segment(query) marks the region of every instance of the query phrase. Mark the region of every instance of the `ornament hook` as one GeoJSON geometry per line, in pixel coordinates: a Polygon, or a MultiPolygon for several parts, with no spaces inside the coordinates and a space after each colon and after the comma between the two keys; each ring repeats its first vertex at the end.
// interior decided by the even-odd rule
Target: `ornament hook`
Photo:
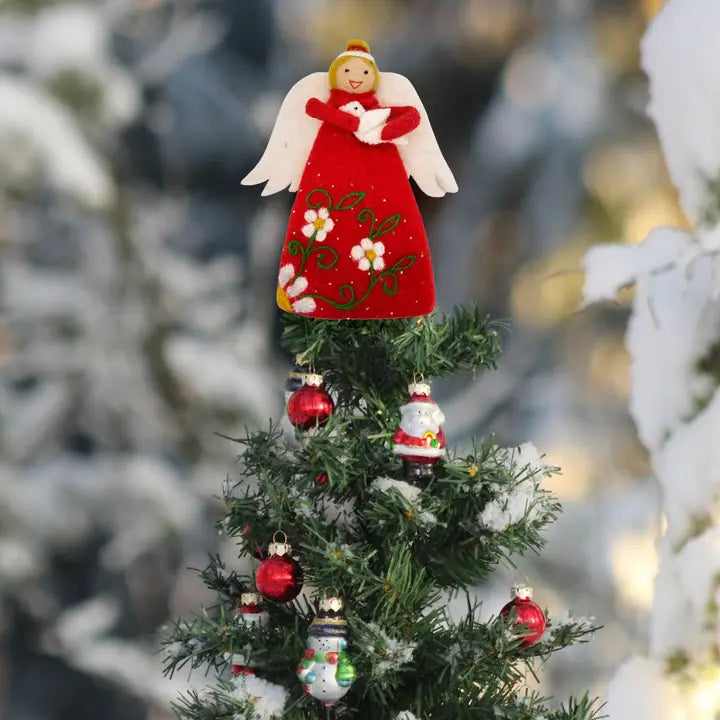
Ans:
{"type": "Polygon", "coordinates": [[[287,544],[288,538],[286,534],[281,530],[279,530],[274,533],[272,539],[274,544],[279,542],[282,544],[287,544]],[[279,534],[283,535],[283,539],[282,541],[278,541],[275,537],[279,534]]]}

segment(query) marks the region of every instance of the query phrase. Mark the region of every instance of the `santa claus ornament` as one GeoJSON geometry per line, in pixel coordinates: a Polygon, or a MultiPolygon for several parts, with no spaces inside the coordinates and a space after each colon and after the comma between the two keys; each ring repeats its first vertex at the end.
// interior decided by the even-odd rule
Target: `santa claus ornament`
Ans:
{"type": "Polygon", "coordinates": [[[293,548],[288,543],[286,533],[276,532],[273,537],[273,541],[268,545],[268,557],[260,563],[256,571],[255,578],[257,589],[265,599],[283,603],[288,602],[296,597],[302,588],[303,582],[303,571],[299,563],[290,554],[293,548]],[[281,534],[284,539],[281,543],[275,539],[281,534]]]}
{"type": "MultiPolygon", "coordinates": [[[[257,593],[251,592],[241,594],[236,610],[235,616],[237,621],[245,625],[254,626],[266,626],[269,620],[269,614],[262,608],[262,597],[257,593]]],[[[247,665],[246,654],[235,652],[229,652],[225,654],[225,658],[231,663],[232,673],[235,676],[242,674],[255,674],[253,667],[247,665]]]]}
{"type": "Polygon", "coordinates": [[[293,392],[287,403],[287,414],[292,425],[299,431],[305,431],[318,427],[324,426],[334,411],[334,403],[331,397],[324,387],[322,375],[313,373],[305,373],[300,376],[301,387],[293,392]]]}
{"type": "Polygon", "coordinates": [[[287,189],[297,191],[280,260],[276,293],[278,306],[288,312],[329,319],[370,319],[412,317],[430,314],[436,301],[429,248],[423,224],[409,181],[411,176],[426,195],[440,197],[459,188],[441,152],[422,103],[410,81],[399,74],[380,72],[366,42],[352,39],[331,64],[328,72],[313,73],[297,82],[286,95],[263,157],[242,182],[248,186],[265,182],[263,196],[287,189]]]}
{"type": "Polygon", "coordinates": [[[514,585],[511,590],[512,600],[501,609],[500,616],[509,617],[514,620],[514,624],[527,624],[529,634],[522,639],[521,647],[528,647],[536,643],[544,633],[546,625],[546,618],[543,611],[532,599],[533,589],[525,585],[514,585]]]}
{"type": "Polygon", "coordinates": [[[297,676],[303,684],[306,693],[322,702],[325,707],[331,707],[346,694],[357,676],[357,672],[347,653],[348,620],[343,611],[343,602],[339,597],[334,596],[320,601],[320,610],[311,623],[305,652],[297,668],[297,676]]]}
{"type": "Polygon", "coordinates": [[[401,422],[393,437],[393,452],[403,459],[405,475],[408,480],[428,480],[433,477],[435,464],[445,456],[446,441],[442,427],[445,417],[430,394],[430,385],[423,382],[410,384],[408,388],[411,397],[406,404],[401,407],[401,422]]]}

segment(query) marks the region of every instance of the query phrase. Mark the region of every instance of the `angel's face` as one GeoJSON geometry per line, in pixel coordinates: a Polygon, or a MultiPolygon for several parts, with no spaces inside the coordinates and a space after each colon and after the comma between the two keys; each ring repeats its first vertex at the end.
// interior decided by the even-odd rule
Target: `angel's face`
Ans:
{"type": "Polygon", "coordinates": [[[376,72],[372,66],[365,62],[362,58],[356,57],[352,57],[340,65],[336,71],[336,87],[351,93],[362,93],[367,92],[373,89],[376,78],[376,72]]]}

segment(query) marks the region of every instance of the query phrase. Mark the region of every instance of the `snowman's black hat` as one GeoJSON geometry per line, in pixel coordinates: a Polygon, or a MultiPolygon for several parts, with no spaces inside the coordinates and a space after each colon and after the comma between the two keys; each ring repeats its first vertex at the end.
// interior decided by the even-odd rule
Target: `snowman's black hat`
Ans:
{"type": "Polygon", "coordinates": [[[321,610],[315,617],[311,623],[308,631],[309,635],[319,637],[347,637],[348,633],[348,623],[347,618],[342,611],[337,612],[330,610],[327,611],[321,610]]]}

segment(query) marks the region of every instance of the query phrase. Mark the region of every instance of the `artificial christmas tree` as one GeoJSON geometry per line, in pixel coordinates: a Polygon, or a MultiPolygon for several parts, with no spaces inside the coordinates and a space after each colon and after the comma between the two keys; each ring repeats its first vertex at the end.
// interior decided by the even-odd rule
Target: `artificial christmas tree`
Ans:
{"type": "MultiPolygon", "coordinates": [[[[587,624],[549,625],[543,637],[531,647],[522,647],[529,628],[514,615],[480,621],[477,602],[470,599],[464,617],[451,617],[446,604],[451,593],[467,592],[508,556],[541,546],[541,529],[554,519],[560,507],[539,485],[548,467],[518,460],[526,456],[497,447],[490,441],[478,442],[471,455],[447,455],[421,487],[403,479],[403,462],[393,451],[393,439],[407,395],[407,380],[419,373],[433,378],[494,365],[498,350],[497,333],[477,309],[457,309],[451,317],[435,315],[420,320],[326,321],[286,315],[283,344],[322,371],[328,389],[335,399],[335,413],[307,442],[296,444],[274,426],[242,437],[242,479],[228,491],[230,511],[221,526],[237,538],[239,554],[252,558],[279,527],[292,541],[292,553],[304,573],[303,594],[291,603],[266,601],[267,627],[231,621],[238,586],[251,591],[253,578],[225,568],[215,559],[204,573],[205,582],[220,594],[217,607],[176,625],[166,669],[170,672],[189,663],[194,668],[214,663],[220,673],[215,689],[186,695],[175,709],[182,720],[252,720],[276,718],[295,720],[334,717],[392,720],[399,717],[443,719],[483,718],[587,720],[597,715],[592,702],[585,699],[551,711],[523,682],[528,667],[565,645],[587,638],[587,624]],[[343,661],[332,674],[335,705],[324,707],[310,683],[296,677],[308,636],[327,639],[330,625],[327,598],[344,599],[344,614],[338,614],[343,661]],[[257,674],[233,676],[222,664],[222,651],[230,645],[244,649],[244,660],[257,674]],[[524,512],[516,513],[515,493],[523,494],[524,512]]],[[[323,678],[336,659],[332,650],[323,656],[323,678]]]]}

